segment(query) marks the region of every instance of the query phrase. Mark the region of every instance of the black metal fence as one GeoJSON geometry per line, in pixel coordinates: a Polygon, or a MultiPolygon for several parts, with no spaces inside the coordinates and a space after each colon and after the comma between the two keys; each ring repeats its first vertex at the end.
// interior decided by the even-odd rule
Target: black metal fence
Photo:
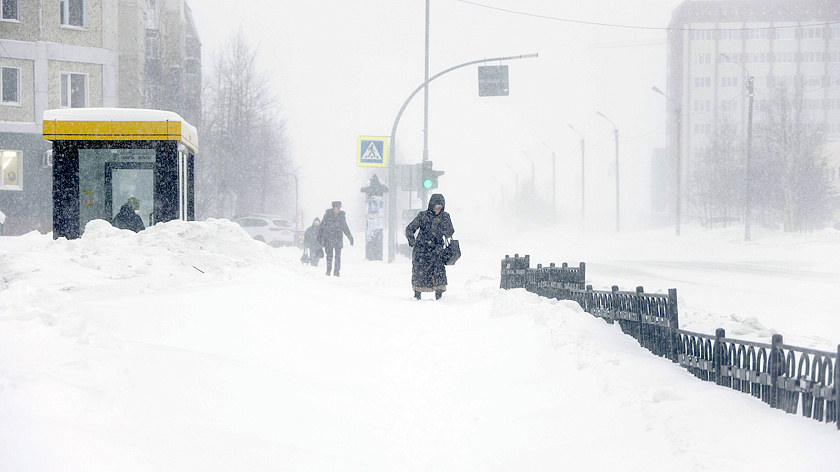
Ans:
{"type": "Polygon", "coordinates": [[[597,291],[586,285],[585,262],[574,268],[565,263],[558,267],[553,263],[548,267],[530,268],[530,256],[506,256],[501,262],[501,289],[523,288],[544,297],[575,301],[587,312],[611,324],[618,323],[623,332],[633,337],[645,348],[657,355],[678,363],[698,378],[751,395],[776,408],[820,421],[834,422],[839,430],[840,380],[840,344],[836,353],[785,345],[781,335],[774,335],[770,344],[727,338],[724,329],[717,329],[714,335],[686,331],[679,328],[676,289],[669,289],[668,295],[645,293],[641,286],[634,291],[620,291],[616,285],[609,291],[597,291]]]}

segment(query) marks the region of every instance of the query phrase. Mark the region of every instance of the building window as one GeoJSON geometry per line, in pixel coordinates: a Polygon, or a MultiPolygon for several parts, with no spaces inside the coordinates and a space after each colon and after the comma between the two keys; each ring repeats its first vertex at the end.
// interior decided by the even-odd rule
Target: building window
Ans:
{"type": "Polygon", "coordinates": [[[79,28],[87,27],[87,0],[60,0],[61,20],[61,25],[68,26],[81,27],[79,28]]]}
{"type": "Polygon", "coordinates": [[[21,190],[21,181],[20,171],[21,167],[20,162],[21,151],[0,150],[0,188],[5,189],[21,190]]]}
{"type": "Polygon", "coordinates": [[[736,76],[723,76],[725,77],[721,77],[721,87],[737,87],[738,85],[738,77],[736,76]]]}
{"type": "Polygon", "coordinates": [[[711,62],[711,57],[712,57],[711,53],[699,53],[695,54],[695,64],[710,64],[711,62]]]}
{"type": "Polygon", "coordinates": [[[0,102],[4,105],[20,105],[20,68],[2,67],[0,71],[0,102]]]}
{"type": "Polygon", "coordinates": [[[60,108],[83,108],[87,107],[87,75],[74,73],[61,73],[61,86],[60,108]]]}
{"type": "Polygon", "coordinates": [[[18,0],[2,0],[2,20],[19,20],[18,5],[18,0]]]}
{"type": "Polygon", "coordinates": [[[694,80],[694,86],[700,88],[700,87],[704,87],[706,88],[711,87],[711,77],[695,77],[694,80]]]}

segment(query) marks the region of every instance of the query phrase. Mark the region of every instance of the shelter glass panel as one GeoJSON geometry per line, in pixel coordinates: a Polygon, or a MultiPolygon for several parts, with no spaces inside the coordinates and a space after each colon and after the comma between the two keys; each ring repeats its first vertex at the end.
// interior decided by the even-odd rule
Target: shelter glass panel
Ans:
{"type": "Polygon", "coordinates": [[[90,221],[96,219],[104,219],[111,221],[131,196],[140,200],[139,214],[147,228],[151,220],[150,214],[154,211],[154,167],[156,153],[155,149],[105,149],[79,149],[79,205],[80,227],[83,228],[90,221]]]}

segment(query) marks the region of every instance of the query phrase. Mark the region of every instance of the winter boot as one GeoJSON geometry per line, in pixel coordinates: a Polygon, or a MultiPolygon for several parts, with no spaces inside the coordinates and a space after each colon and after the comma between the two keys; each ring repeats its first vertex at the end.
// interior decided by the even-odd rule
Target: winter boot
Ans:
{"type": "Polygon", "coordinates": [[[331,268],[329,267],[327,267],[326,271],[326,275],[329,276],[331,275],[331,268]]]}
{"type": "Polygon", "coordinates": [[[442,297],[443,291],[441,290],[436,290],[435,293],[435,299],[438,300],[442,297]]]}
{"type": "Polygon", "coordinates": [[[418,300],[422,299],[421,298],[421,292],[419,291],[414,291],[414,298],[418,300]]]}
{"type": "Polygon", "coordinates": [[[339,277],[340,275],[338,270],[337,270],[336,271],[335,270],[333,274],[335,277],[339,277]]]}

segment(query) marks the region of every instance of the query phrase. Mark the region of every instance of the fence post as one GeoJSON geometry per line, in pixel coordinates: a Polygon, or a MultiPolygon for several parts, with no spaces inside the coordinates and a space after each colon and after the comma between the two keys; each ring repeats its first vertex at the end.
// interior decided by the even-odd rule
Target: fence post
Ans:
{"type": "Polygon", "coordinates": [[[667,308],[669,324],[669,352],[672,362],[676,363],[680,360],[677,351],[677,344],[676,340],[677,332],[679,330],[678,307],[677,289],[668,289],[668,301],[667,308]]]}
{"type": "Polygon", "coordinates": [[[507,272],[509,261],[510,256],[506,254],[504,258],[501,263],[501,273],[500,288],[507,290],[509,289],[508,280],[509,276],[507,272]]]}
{"type": "Polygon", "coordinates": [[[579,267],[580,267],[581,281],[580,279],[581,287],[585,286],[586,276],[586,272],[585,267],[586,269],[586,265],[584,262],[580,262],[579,267]]]}
{"type": "Polygon", "coordinates": [[[638,318],[637,333],[638,334],[637,339],[644,348],[651,350],[651,334],[649,330],[650,326],[646,326],[643,310],[641,308],[642,295],[644,294],[644,286],[636,286],[636,297],[630,300],[630,311],[635,313],[638,318]]]}
{"type": "Polygon", "coordinates": [[[774,334],[771,339],[771,352],[768,361],[768,371],[770,378],[770,404],[771,408],[782,408],[779,399],[778,377],[781,370],[783,360],[781,352],[781,347],[783,343],[783,336],[780,334],[774,334]]]}
{"type": "MultiPolygon", "coordinates": [[[[834,385],[835,407],[835,411],[839,405],[840,407],[840,370],[837,368],[840,367],[840,343],[837,349],[837,357],[835,358],[834,371],[834,385]]],[[[840,415],[836,415],[837,430],[840,430],[840,415]]]]}
{"type": "Polygon", "coordinates": [[[722,364],[723,350],[722,339],[725,338],[725,331],[722,327],[715,330],[715,341],[713,349],[713,365],[714,367],[715,383],[720,386],[722,382],[722,364]]]}

